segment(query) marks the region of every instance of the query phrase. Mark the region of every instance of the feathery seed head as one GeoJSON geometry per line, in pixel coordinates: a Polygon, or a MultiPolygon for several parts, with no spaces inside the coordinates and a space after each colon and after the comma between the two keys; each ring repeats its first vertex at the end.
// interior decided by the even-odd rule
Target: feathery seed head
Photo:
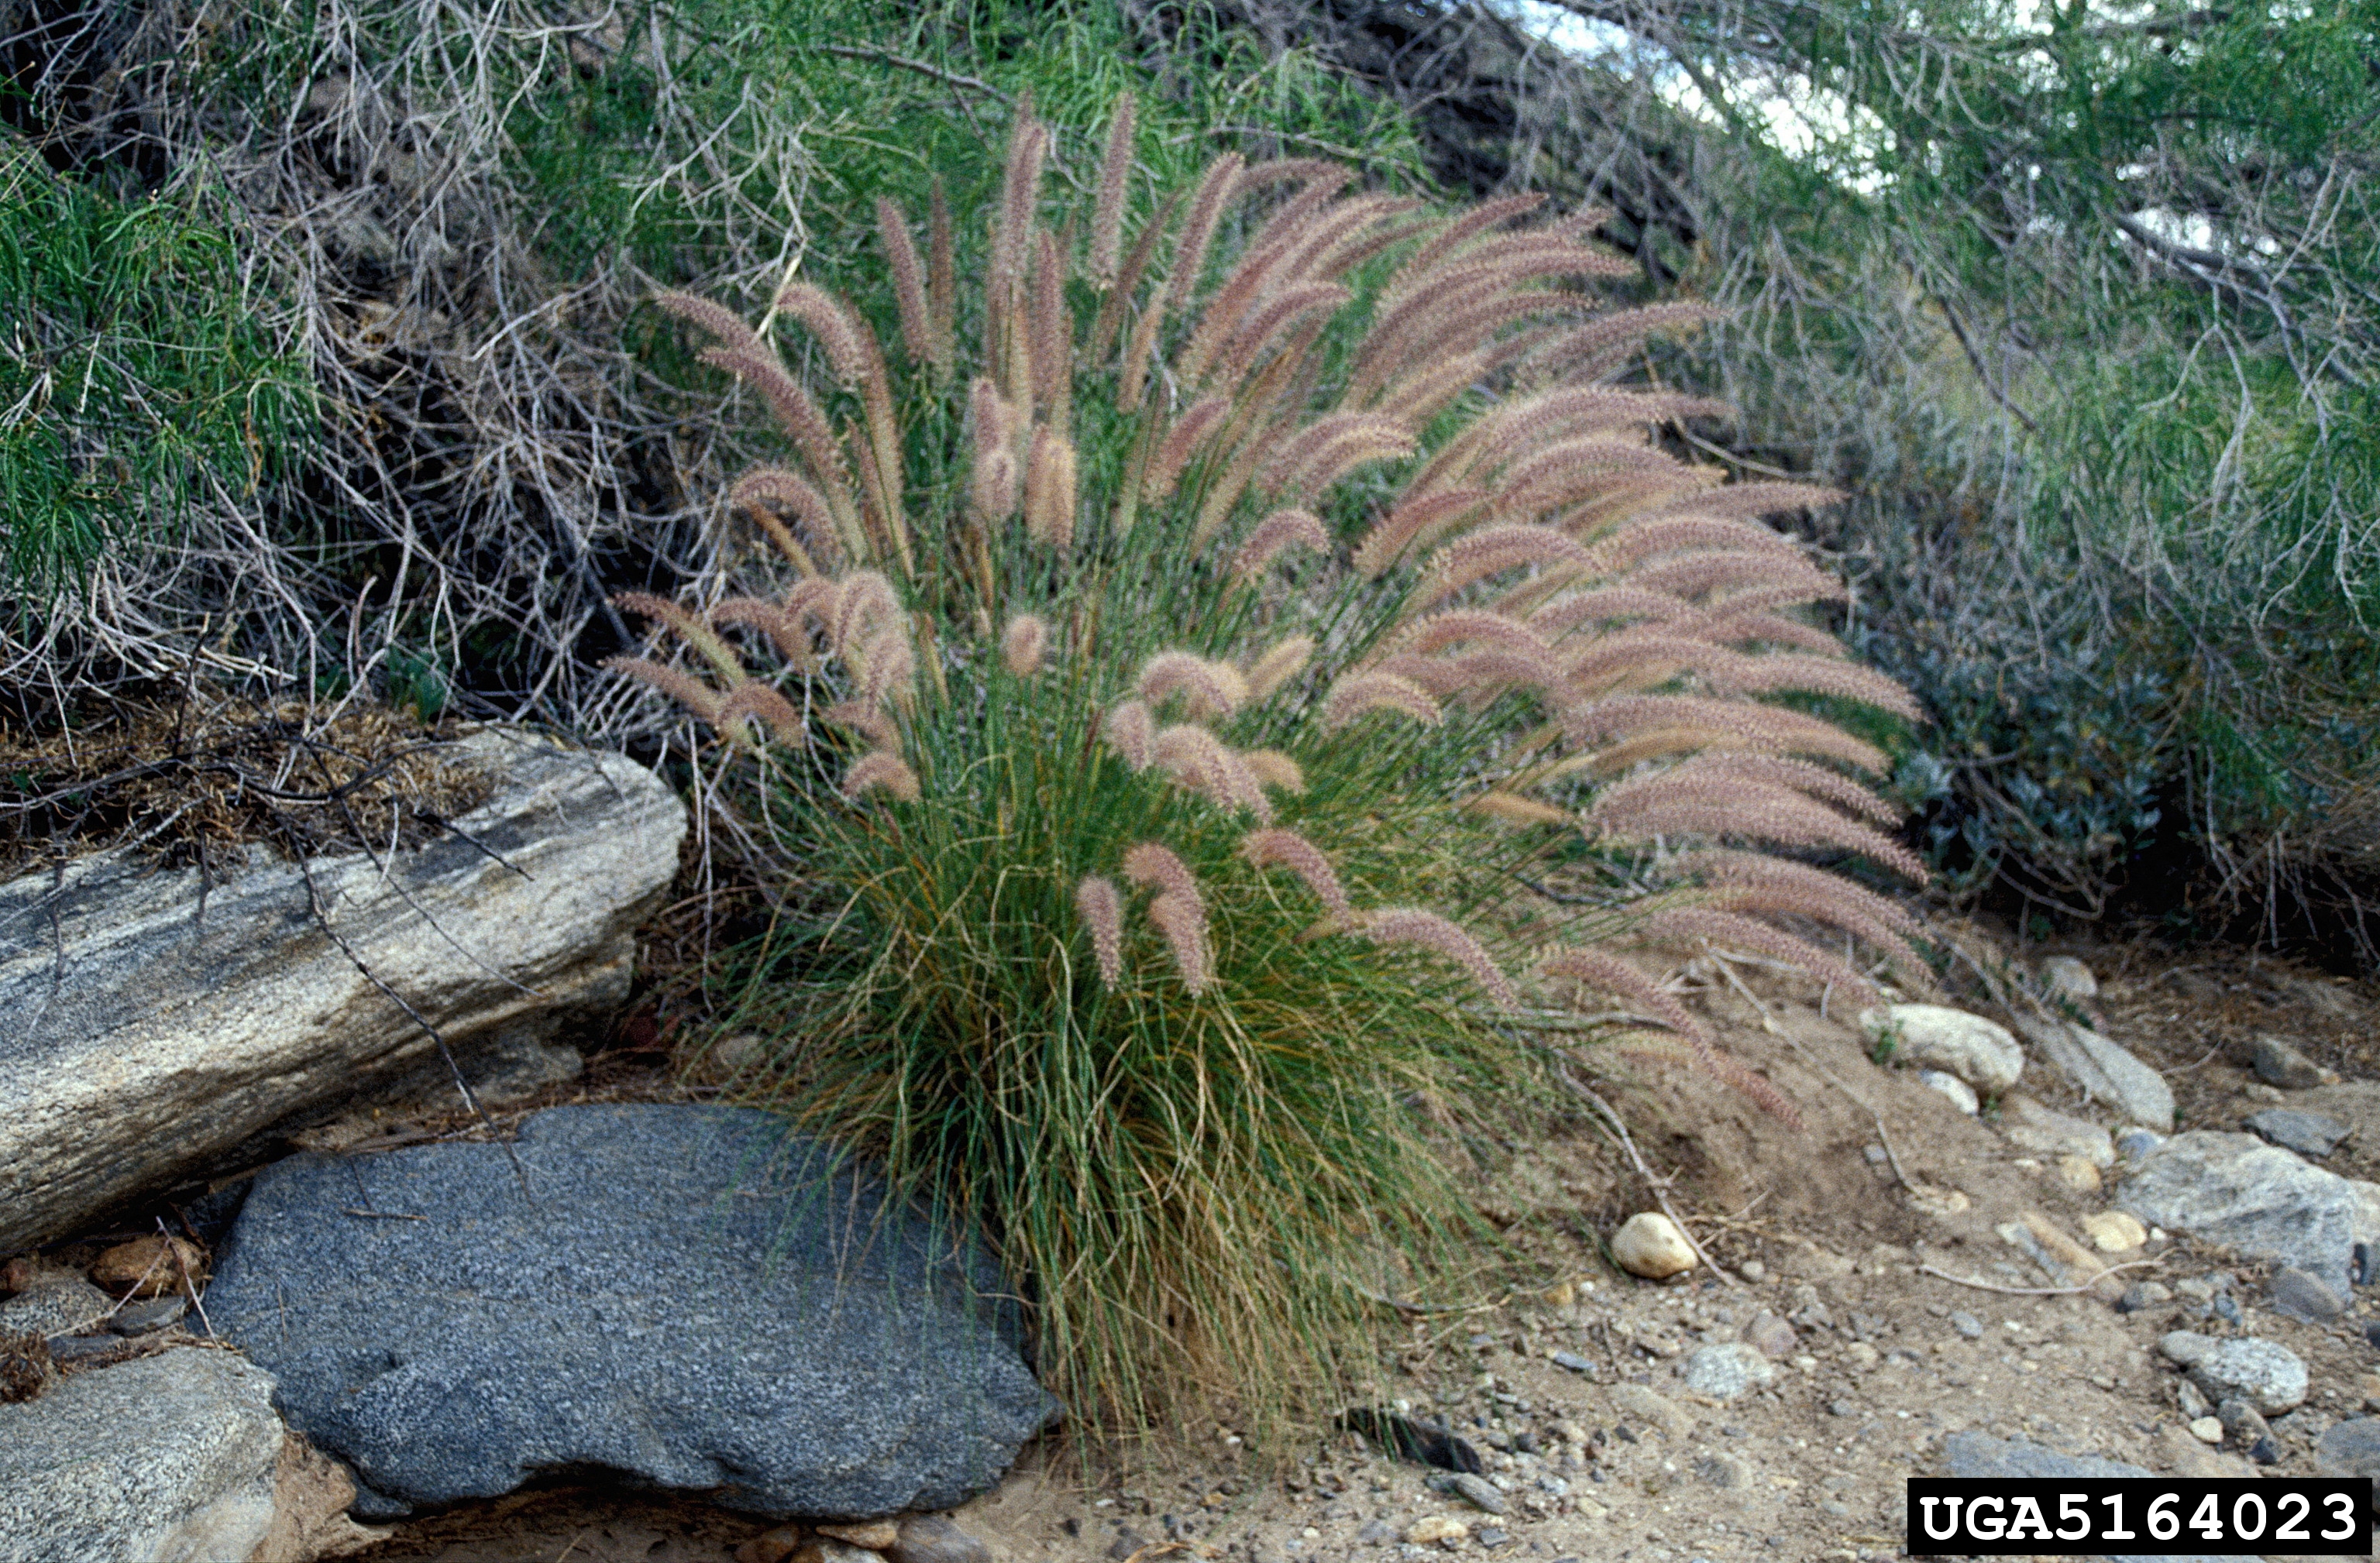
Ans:
{"type": "Polygon", "coordinates": [[[1396,642],[1399,650],[1427,655],[1459,644],[1476,643],[1526,656],[1548,656],[1552,648],[1527,626],[1507,616],[1485,610],[1463,609],[1439,612],[1416,621],[1396,642]]]}
{"type": "Polygon", "coordinates": [[[1269,823],[1273,811],[1260,782],[1243,758],[1203,727],[1186,723],[1165,727],[1156,733],[1153,751],[1156,762],[1182,782],[1221,806],[1248,809],[1263,823],[1269,823]]]}
{"type": "Polygon", "coordinates": [[[1575,823],[1573,817],[1566,810],[1511,792],[1490,791],[1468,799],[1463,806],[1506,822],[1528,826],[1568,825],[1575,823]]]}
{"type": "Polygon", "coordinates": [[[1237,387],[1271,349],[1289,338],[1293,329],[1318,317],[1326,317],[1349,302],[1353,295],[1344,287],[1327,283],[1311,283],[1290,288],[1260,308],[1234,331],[1217,352],[1213,368],[1202,382],[1227,389],[1237,387]]]}
{"type": "Polygon", "coordinates": [[[1660,555],[1688,551],[1732,551],[1772,558],[1795,557],[1800,551],[1798,543],[1763,526],[1720,517],[1686,515],[1650,520],[1635,519],[1600,538],[1588,550],[1588,568],[1597,575],[1615,575],[1660,555]]]}
{"type": "Polygon", "coordinates": [[[862,644],[878,626],[900,620],[899,601],[889,581],[880,572],[861,569],[845,575],[838,583],[835,598],[828,615],[830,647],[839,655],[848,655],[854,647],[862,644]]]}
{"type": "Polygon", "coordinates": [[[1362,933],[1375,944],[1411,946],[1429,950],[1462,966],[1472,978],[1503,1010],[1518,1008],[1518,999],[1508,978],[1472,936],[1445,917],[1425,909],[1414,907],[1389,907],[1367,912],[1359,922],[1362,933]]]}
{"type": "Polygon", "coordinates": [[[1047,129],[1034,115],[1029,98],[1020,102],[1013,123],[988,280],[995,291],[1014,286],[1025,271],[1049,139],[1047,129]]]}
{"type": "Polygon", "coordinates": [[[1848,496],[1837,490],[1789,480],[1727,484],[1678,500],[1654,513],[1652,520],[1677,514],[1749,519],[1780,513],[1824,509],[1842,503],[1848,496]]]}
{"type": "Polygon", "coordinates": [[[1791,861],[1763,854],[1713,849],[1683,854],[1677,866],[1709,886],[1707,904],[1723,911],[1802,916],[1838,927],[1880,951],[1904,979],[1920,991],[1933,991],[1937,986],[1932,970],[1910,942],[1923,935],[1918,921],[1898,903],[1834,874],[1791,861]]]}
{"type": "Polygon", "coordinates": [[[1236,667],[1225,662],[1203,659],[1186,651],[1173,650],[1158,653],[1143,664],[1136,681],[1138,695],[1154,709],[1177,694],[1184,699],[1186,711],[1196,720],[1206,721],[1232,714],[1249,697],[1248,682],[1236,667]]]}
{"type": "Polygon", "coordinates": [[[1021,613],[1012,618],[1002,636],[1002,648],[1003,662],[1011,673],[1020,677],[1030,676],[1039,671],[1048,644],[1049,633],[1047,623],[1036,614],[1021,613]]]}
{"type": "Polygon", "coordinates": [[[1398,710],[1428,726],[1438,726],[1442,717],[1436,701],[1425,688],[1408,678],[1375,671],[1346,675],[1334,685],[1324,704],[1320,717],[1327,731],[1342,728],[1371,709],[1398,710]]]}
{"type": "Polygon", "coordinates": [[[1634,618],[1663,624],[1691,617],[1691,605],[1667,593],[1634,586],[1607,586],[1566,594],[1544,604],[1529,616],[1530,626],[1544,636],[1556,637],[1585,625],[1612,624],[1634,618]]]}
{"type": "Polygon", "coordinates": [[[1771,612],[1749,610],[1742,612],[1730,611],[1722,616],[1706,613],[1694,625],[1694,633],[1717,644],[1741,646],[1748,643],[1767,647],[1788,647],[1836,660],[1848,658],[1848,649],[1834,636],[1816,626],[1771,612]]]}
{"type": "Polygon", "coordinates": [[[1815,979],[1847,989],[1857,1003],[1869,1008],[1883,1002],[1871,980],[1835,955],[1771,926],[1735,913],[1695,907],[1672,907],[1656,913],[1645,921],[1643,931],[1648,939],[1746,949],[1795,966],[1815,979]]]}
{"type": "MultiPolygon", "coordinates": [[[[1562,370],[1560,378],[1580,382],[1593,382],[1654,334],[1688,329],[1729,317],[1727,309],[1699,303],[1671,303],[1645,306],[1607,314],[1571,330],[1544,356],[1549,366],[1562,370]]],[[[1707,410],[1691,416],[1731,418],[1733,409],[1713,402],[1707,410]]]]}
{"type": "Polygon", "coordinates": [[[1551,653],[1529,654],[1491,648],[1466,653],[1453,660],[1450,666],[1453,687],[1463,691],[1476,706],[1507,690],[1516,687],[1533,687],[1558,697],[1563,691],[1563,670],[1551,653]]]}
{"type": "Polygon", "coordinates": [[[679,701],[705,722],[716,728],[723,727],[721,695],[713,688],[681,670],[643,658],[612,657],[599,665],[605,671],[634,679],[679,701]]]}
{"type": "Polygon", "coordinates": [[[941,179],[938,176],[931,184],[929,214],[928,301],[933,360],[946,377],[952,370],[955,355],[954,324],[957,288],[956,284],[953,227],[941,179]]]}
{"type": "Polygon", "coordinates": [[[1639,842],[1693,836],[1744,838],[1792,848],[1832,847],[1864,854],[1922,885],[1927,877],[1923,864],[1909,850],[1870,826],[1838,812],[1795,790],[1765,784],[1748,778],[1678,772],[1677,769],[1613,784],[1597,796],[1585,810],[1588,822],[1610,839],[1639,842]]]}
{"type": "Polygon", "coordinates": [[[795,583],[787,591],[783,600],[784,616],[797,627],[805,624],[815,625],[820,633],[831,633],[834,609],[840,596],[840,581],[824,577],[810,577],[795,583]]]}
{"type": "Polygon", "coordinates": [[[666,312],[705,331],[729,348],[756,356],[767,351],[754,330],[732,310],[711,300],[679,291],[666,290],[654,294],[653,302],[666,312]]]}
{"type": "Polygon", "coordinates": [[[1841,584],[1797,555],[1719,552],[1683,555],[1638,567],[1628,576],[1631,584],[1686,600],[1744,585],[1789,587],[1807,592],[1799,600],[1840,600],[1847,595],[1841,584]]]}
{"type": "Polygon", "coordinates": [[[1316,551],[1328,549],[1330,539],[1319,519],[1304,508],[1283,508],[1267,516],[1253,529],[1234,555],[1231,569],[1233,578],[1246,582],[1263,573],[1282,550],[1293,544],[1316,551]]]}
{"type": "Polygon", "coordinates": [[[1527,460],[1532,454],[1569,440],[1701,417],[1725,416],[1730,411],[1724,403],[1665,393],[1648,393],[1597,386],[1565,385],[1512,402],[1482,423],[1476,458],[1484,467],[1496,468],[1527,460]]]}
{"type": "Polygon", "coordinates": [[[880,196],[874,203],[879,234],[892,280],[904,342],[912,361],[923,363],[934,359],[933,338],[923,271],[909,231],[907,219],[896,202],[880,196]]]}
{"type": "Polygon", "coordinates": [[[1565,728],[1573,742],[1585,744],[1660,729],[1707,731],[1732,734],[1749,746],[1782,754],[1799,754],[1836,759],[1880,775],[1890,769],[1884,753],[1828,722],[1778,707],[1691,696],[1640,695],[1611,697],[1571,708],[1562,714],[1565,728]]]}
{"type": "Polygon", "coordinates": [[[1136,99],[1128,91],[1120,95],[1114,107],[1099,182],[1089,242],[1089,265],[1092,281],[1103,289],[1114,284],[1121,245],[1122,224],[1134,150],[1136,121],[1136,99]]]}
{"type": "Polygon", "coordinates": [[[1102,876],[1087,876],[1080,880],[1075,892],[1075,903],[1092,937],[1095,957],[1102,984],[1111,989],[1119,983],[1122,968],[1122,899],[1114,883],[1102,876]]]}
{"type": "Polygon", "coordinates": [[[1491,355],[1485,350],[1459,354],[1416,367],[1415,370],[1382,388],[1374,409],[1410,428],[1426,428],[1458,396],[1486,377],[1491,367],[1491,355]]]}
{"type": "Polygon", "coordinates": [[[1663,451],[1603,436],[1565,442],[1532,458],[1507,476],[1497,491],[1496,509],[1500,515],[1518,520],[1560,515],[1580,504],[1601,503],[1616,492],[1638,489],[1648,479],[1664,485],[1692,482],[1694,474],[1663,451]]]}
{"type": "Polygon", "coordinates": [[[796,749],[807,746],[808,733],[799,713],[774,686],[752,679],[735,687],[720,702],[711,724],[722,730],[756,718],[776,740],[796,749]]]}
{"type": "Polygon", "coordinates": [[[1109,712],[1102,726],[1104,739],[1135,771],[1145,770],[1155,759],[1155,724],[1148,706],[1140,699],[1131,699],[1121,703],[1109,712]]]}
{"type": "Polygon", "coordinates": [[[1769,1082],[1713,1044],[1703,1024],[1644,970],[1606,950],[1570,948],[1554,951],[1538,967],[1545,977],[1571,980],[1613,996],[1678,1033],[1695,1060],[1722,1082],[1752,1098],[1767,1111],[1796,1126],[1802,1121],[1796,1109],[1769,1082]]]}
{"type": "Polygon", "coordinates": [[[1209,384],[1217,349],[1232,335],[1245,327],[1251,310],[1272,294],[1282,278],[1283,263],[1291,250],[1281,232],[1283,223],[1294,223],[1301,214],[1309,214],[1329,195],[1309,191],[1286,203],[1247,247],[1220,286],[1209,296],[1189,340],[1175,355],[1173,367],[1179,382],[1191,388],[1209,384]]]}
{"type": "Polygon", "coordinates": [[[1243,752],[1239,757],[1262,786],[1294,794],[1301,794],[1306,789],[1303,770],[1293,757],[1278,750],[1262,749],[1243,752]]]}
{"type": "Polygon", "coordinates": [[[1122,866],[1126,881],[1135,886],[1154,888],[1166,894],[1171,894],[1204,917],[1204,903],[1194,876],[1179,856],[1160,843],[1144,842],[1130,848],[1123,856],[1122,866]]]}
{"type": "Polygon", "coordinates": [[[615,607],[661,622],[690,647],[700,654],[731,686],[741,683],[749,675],[734,650],[706,621],[666,599],[647,593],[627,592],[615,595],[611,600],[615,607]]]}
{"type": "Polygon", "coordinates": [[[1117,406],[1126,413],[1138,413],[1142,406],[1148,370],[1164,318],[1165,296],[1161,287],[1145,305],[1127,343],[1118,375],[1117,406]]]}
{"type": "Polygon", "coordinates": [[[839,301],[814,284],[797,280],[783,285],[773,300],[775,309],[796,320],[808,328],[823,348],[839,380],[848,386],[860,386],[871,380],[869,356],[863,347],[855,323],[839,301]]]}
{"type": "Polygon", "coordinates": [[[1434,699],[1442,700],[1459,692],[1463,686],[1462,674],[1453,662],[1444,659],[1401,651],[1391,654],[1370,665],[1366,671],[1404,679],[1420,687],[1434,699]]]}
{"type": "Polygon", "coordinates": [[[891,704],[905,708],[914,697],[913,682],[916,670],[915,650],[908,633],[896,622],[875,632],[863,647],[862,657],[865,666],[861,685],[861,703],[871,705],[891,704]]]}
{"type": "Polygon", "coordinates": [[[1632,1004],[1647,1016],[1691,1038],[1703,1039],[1708,1036],[1703,1024],[1647,972],[1609,951],[1592,947],[1565,947],[1550,952],[1538,963],[1537,971],[1542,977],[1565,979],[1589,986],[1632,1004]]]}
{"type": "Polygon", "coordinates": [[[764,631],[788,662],[807,670],[812,665],[808,632],[797,617],[778,604],[749,598],[726,599],[714,606],[708,617],[714,625],[746,624],[764,631]]]}
{"type": "Polygon", "coordinates": [[[1886,829],[1899,824],[1902,811],[1848,777],[1809,761],[1767,754],[1715,752],[1695,756],[1681,763],[1669,774],[1719,778],[1741,778],[1767,787],[1791,788],[1832,804],[1886,829]]]}
{"type": "Polygon", "coordinates": [[[835,524],[826,499],[806,478],[785,467],[760,467],[744,475],[730,487],[729,503],[760,521],[779,548],[804,576],[820,575],[815,559],[833,563],[838,551],[835,524]],[[772,515],[780,508],[794,515],[802,534],[797,541],[772,515]]]}
{"type": "Polygon", "coordinates": [[[1037,425],[1033,431],[1031,450],[1025,479],[1026,530],[1035,540],[1062,551],[1071,547],[1075,536],[1076,514],[1076,464],[1074,444],[1047,425],[1037,425]]]}
{"type": "Polygon", "coordinates": [[[1396,563],[1407,551],[1454,527],[1484,510],[1488,496],[1483,490],[1462,488],[1404,499],[1369,530],[1358,549],[1354,562],[1359,576],[1375,580],[1396,563]]]}
{"type": "Polygon", "coordinates": [[[1170,498],[1184,466],[1221,427],[1232,405],[1222,396],[1208,396],[1196,403],[1175,421],[1148,466],[1144,482],[1144,497],[1151,505],[1160,504],[1170,498]]]}
{"type": "Polygon", "coordinates": [[[1361,466],[1409,456],[1416,446],[1413,435],[1391,418],[1370,413],[1327,414],[1300,434],[1267,470],[1267,487],[1282,492],[1321,493],[1361,466]]]}
{"type": "Polygon", "coordinates": [[[1315,647],[1312,637],[1300,635],[1284,637],[1267,649],[1248,668],[1245,678],[1250,698],[1259,700],[1268,698],[1302,672],[1311,659],[1315,647]]]}
{"type": "Polygon", "coordinates": [[[1920,920],[1898,903],[1841,877],[1792,860],[1759,854],[1707,848],[1682,855],[1676,866],[1711,885],[1724,887],[1797,889],[1831,899],[1841,908],[1853,909],[1907,939],[1924,936],[1920,920]]]}
{"type": "Polygon", "coordinates": [[[1185,989],[1194,997],[1202,994],[1211,980],[1208,944],[1208,929],[1207,918],[1199,903],[1170,891],[1155,896],[1148,909],[1148,915],[1169,945],[1185,989]]]}
{"type": "Polygon", "coordinates": [[[1605,696],[1621,690],[1657,688],[1685,670],[1703,673],[1706,678],[1724,667],[1732,653],[1691,636],[1663,633],[1658,626],[1621,630],[1585,643],[1585,648],[1571,657],[1564,670],[1565,680],[1579,697],[1605,696]]]}
{"type": "Polygon", "coordinates": [[[862,756],[847,771],[842,786],[843,796],[855,803],[870,789],[880,789],[905,804],[920,802],[921,792],[916,773],[896,753],[880,748],[862,756]]]}
{"type": "Polygon", "coordinates": [[[969,495],[976,516],[987,528],[999,526],[1016,513],[1021,491],[1018,465],[1014,452],[1005,444],[978,449],[972,466],[969,495]]]}
{"type": "Polygon", "coordinates": [[[1065,264],[1053,236],[1044,228],[1037,231],[1030,354],[1035,404],[1049,422],[1062,428],[1067,422],[1074,367],[1072,349],[1073,319],[1063,304],[1065,264]]]}
{"type": "Polygon", "coordinates": [[[1167,307],[1177,313],[1185,308],[1198,285],[1211,240],[1224,207],[1238,189],[1245,162],[1237,152],[1225,152],[1210,163],[1191,201],[1162,296],[1167,307]]]}
{"type": "Polygon", "coordinates": [[[1015,407],[1002,394],[998,384],[988,377],[978,377],[972,382],[969,392],[969,415],[978,459],[986,450],[995,447],[1014,448],[1023,420],[1015,407]]]}
{"type": "Polygon", "coordinates": [[[743,350],[714,346],[700,353],[701,360],[731,372],[761,393],[780,424],[817,476],[830,501],[843,500],[837,506],[839,523],[849,500],[842,491],[845,466],[843,450],[828,420],[814,400],[763,345],[743,350]]]}
{"type": "Polygon", "coordinates": [[[1345,921],[1353,916],[1353,908],[1333,867],[1320,849],[1296,831],[1276,828],[1251,831],[1242,839],[1241,854],[1258,868],[1277,865],[1291,868],[1336,918],[1345,921]]]}
{"type": "Polygon", "coordinates": [[[1872,706],[1922,725],[1930,716],[1901,684],[1867,667],[1832,658],[1777,652],[1755,656],[1730,653],[1728,688],[1743,693],[1791,691],[1815,694],[1872,706]]]}
{"type": "Polygon", "coordinates": [[[1465,247],[1482,234],[1536,210],[1547,200],[1543,192],[1529,192],[1481,200],[1447,221],[1429,244],[1417,250],[1415,257],[1384,291],[1385,298],[1402,297],[1416,281],[1462,254],[1465,247]]]}
{"type": "Polygon", "coordinates": [[[880,706],[862,705],[856,702],[840,702],[823,708],[820,713],[821,719],[833,725],[856,733],[868,741],[871,747],[896,752],[900,746],[900,733],[892,720],[880,706]]]}

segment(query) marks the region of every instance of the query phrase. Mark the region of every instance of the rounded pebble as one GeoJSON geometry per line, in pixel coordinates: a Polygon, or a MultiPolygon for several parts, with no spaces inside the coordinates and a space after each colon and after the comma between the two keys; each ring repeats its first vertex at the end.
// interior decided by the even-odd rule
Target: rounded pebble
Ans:
{"type": "Polygon", "coordinates": [[[1622,1270],[1645,1278],[1660,1280],[1694,1268],[1697,1259],[1690,1243],[1667,1216],[1657,1212],[1641,1212],[1628,1218],[1613,1234],[1610,1253],[1622,1270]]]}

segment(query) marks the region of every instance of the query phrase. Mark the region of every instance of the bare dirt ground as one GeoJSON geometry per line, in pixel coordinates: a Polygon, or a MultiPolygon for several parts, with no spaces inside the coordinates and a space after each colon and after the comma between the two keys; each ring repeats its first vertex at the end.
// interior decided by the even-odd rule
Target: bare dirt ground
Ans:
{"type": "MultiPolygon", "coordinates": [[[[1561,1283],[1548,1292],[1417,1316],[1391,1393],[1415,1417],[1441,1416],[1477,1448],[1508,1511],[1494,1516],[1430,1484],[1440,1472],[1390,1458],[1352,1432],[1321,1438],[1282,1475],[1244,1464],[1232,1429],[1136,1470],[1089,1472],[1058,1442],[1032,1448],[1002,1484],[955,1516],[1005,1563],[1215,1558],[1238,1563],[1406,1563],[1442,1552],[1519,1560],[1872,1559],[1902,1557],[1903,1479],[1937,1471],[1944,1437],[1963,1428],[2193,1474],[2309,1473],[2312,1439],[2379,1390],[2362,1300],[2333,1326],[2306,1326],[2264,1310],[2261,1270],[2172,1238],[2108,1260],[2152,1260],[2121,1278],[2228,1285],[2251,1329],[2306,1361],[2314,1388],[2305,1408],[2274,1424],[2282,1460],[2263,1469],[2192,1439],[2177,1403],[2178,1376],[2153,1350],[2166,1330],[2204,1327],[2191,1293],[2127,1315],[2088,1294],[2050,1294],[2054,1281],[1996,1230],[2031,1213],[2079,1237],[2082,1219],[2107,1204],[1905,1073],[1876,1066],[1855,1031],[1818,1013],[1815,992],[1742,967],[1697,996],[1738,1052],[1800,1105],[1805,1122],[1790,1127],[1703,1077],[1664,1071],[1603,1081],[1645,1161],[1729,1278],[1702,1272],[1663,1286],[1619,1273],[1600,1246],[1617,1222],[1654,1201],[1621,1149],[1584,1115],[1514,1150],[1481,1193],[1481,1207],[1561,1283]],[[1797,1337],[1768,1386],[1725,1404],[1688,1393],[1680,1375],[1694,1348],[1739,1338],[1764,1313],[1791,1322],[1797,1337]],[[1413,1543],[1417,1522],[1460,1520],[1460,1538],[1413,1543]]],[[[2163,1071],[2179,1097],[2180,1126],[2229,1129],[2274,1097],[2244,1067],[2255,1034],[2284,1034],[2347,1079],[2291,1100],[2350,1119],[2360,1133],[2326,1164],[2350,1177],[2380,1173],[2380,1094],[2368,991],[2245,952],[2182,957],[2130,947],[2076,951],[2098,971],[2102,1028],[2163,1071]]],[[[536,1495],[400,1526],[369,1556],[382,1563],[598,1563],[726,1559],[763,1525],[695,1502],[657,1503],[584,1488],[536,1495]]],[[[2059,1110],[2090,1111],[2037,1060],[2020,1086],[2059,1110]]]]}

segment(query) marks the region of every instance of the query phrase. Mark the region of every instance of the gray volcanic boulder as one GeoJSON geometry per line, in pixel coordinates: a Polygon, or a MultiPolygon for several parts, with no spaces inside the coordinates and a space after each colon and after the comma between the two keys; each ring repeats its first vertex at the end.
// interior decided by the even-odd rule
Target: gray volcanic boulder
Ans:
{"type": "Polygon", "coordinates": [[[1015,1313],[996,1266],[767,1112],[680,1104],[558,1107],[526,1120],[518,1143],[426,1145],[376,1157],[298,1156],[259,1174],[205,1300],[213,1328],[273,1373],[290,1424],[353,1466],[366,1489],[355,1511],[369,1518],[504,1493],[543,1476],[604,1472],[651,1487],[708,1492],[722,1505],[781,1518],[858,1519],[953,1507],[990,1485],[1058,1409],[1018,1356],[1015,1313]]]}
{"type": "Polygon", "coordinates": [[[2250,1134],[2194,1130],[2168,1138],[2136,1162],[2121,1186],[2115,1204],[2143,1222],[2177,1230],[2254,1259],[2273,1261],[2308,1272],[2341,1296],[2352,1296],[2350,1274],[2356,1245],[2380,1240],[2380,1209],[2370,1185],[2350,1181],[2250,1134]]]}
{"type": "Polygon", "coordinates": [[[0,1253],[67,1235],[118,1204],[196,1177],[254,1163],[273,1136],[361,1103],[386,1100],[433,1085],[445,1072],[415,1013],[435,1025],[467,1066],[534,1048],[563,1024],[614,1008],[628,995],[635,929],[665,892],[687,824],[684,806],[665,784],[624,757],[577,751],[516,729],[484,728],[443,750],[449,760],[482,772],[493,794],[426,846],[395,854],[316,857],[301,866],[253,847],[245,872],[160,871],[135,853],[101,854],[0,883],[0,1253]]]}

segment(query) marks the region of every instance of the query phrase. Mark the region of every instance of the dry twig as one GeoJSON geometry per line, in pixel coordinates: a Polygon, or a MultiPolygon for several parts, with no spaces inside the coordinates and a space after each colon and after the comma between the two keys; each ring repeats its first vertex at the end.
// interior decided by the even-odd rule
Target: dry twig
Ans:
{"type": "Polygon", "coordinates": [[[1597,1108],[1610,1124],[1629,1159],[1652,1192],[1660,1207],[1706,1268],[1729,1286],[1742,1286],[1741,1279],[1716,1263],[1694,1235],[1670,1201],[1666,1189],[1666,1180],[1657,1179],[1642,1157],[1622,1121],[1609,1102],[1580,1080],[1567,1068],[1559,1068],[1557,1072],[1566,1087],[1597,1108]]]}
{"type": "Polygon", "coordinates": [[[2109,1266],[2097,1272],[2081,1284],[2057,1288],[2032,1288],[2010,1286],[1954,1274],[1930,1265],[1922,1264],[1916,1266],[1919,1272],[1971,1288],[2002,1294],[2034,1296],[2061,1296],[2086,1292],[2100,1280],[2119,1272],[2157,1266],[2163,1261],[2153,1259],[2131,1262],[2109,1266]]]}

